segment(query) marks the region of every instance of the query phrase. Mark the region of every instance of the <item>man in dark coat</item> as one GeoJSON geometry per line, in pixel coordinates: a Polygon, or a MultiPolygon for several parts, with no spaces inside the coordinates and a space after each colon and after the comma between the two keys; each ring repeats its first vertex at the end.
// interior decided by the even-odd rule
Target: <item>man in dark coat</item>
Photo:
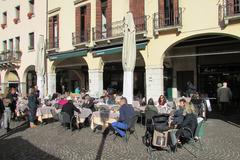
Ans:
{"type": "Polygon", "coordinates": [[[223,85],[224,86],[218,89],[218,94],[217,92],[218,97],[222,110],[222,114],[226,114],[228,106],[229,106],[230,101],[232,98],[232,93],[229,87],[227,87],[227,82],[224,82],[223,85]]]}

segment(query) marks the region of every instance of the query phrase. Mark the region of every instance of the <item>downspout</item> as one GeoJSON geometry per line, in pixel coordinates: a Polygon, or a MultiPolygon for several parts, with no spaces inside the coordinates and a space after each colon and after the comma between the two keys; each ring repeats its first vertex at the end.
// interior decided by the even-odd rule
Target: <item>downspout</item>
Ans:
{"type": "Polygon", "coordinates": [[[48,0],[46,0],[46,25],[45,27],[46,31],[45,29],[46,35],[45,33],[46,37],[45,44],[45,48],[44,52],[45,52],[44,62],[45,66],[44,64],[45,70],[45,87],[46,87],[45,89],[46,93],[45,91],[45,96],[49,95],[48,94],[48,74],[47,59],[47,50],[46,52],[47,48],[47,44],[48,30],[48,0]]]}

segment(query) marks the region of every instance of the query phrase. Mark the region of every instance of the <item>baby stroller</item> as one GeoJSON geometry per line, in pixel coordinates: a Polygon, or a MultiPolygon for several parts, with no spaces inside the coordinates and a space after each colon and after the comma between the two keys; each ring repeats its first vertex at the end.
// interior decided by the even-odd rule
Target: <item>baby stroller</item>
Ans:
{"type": "Polygon", "coordinates": [[[147,121],[145,134],[143,137],[143,142],[147,147],[147,151],[151,154],[152,151],[154,150],[161,149],[169,151],[170,150],[168,136],[169,124],[168,126],[169,115],[167,114],[160,114],[162,115],[157,115],[152,117],[152,119],[147,121]]]}

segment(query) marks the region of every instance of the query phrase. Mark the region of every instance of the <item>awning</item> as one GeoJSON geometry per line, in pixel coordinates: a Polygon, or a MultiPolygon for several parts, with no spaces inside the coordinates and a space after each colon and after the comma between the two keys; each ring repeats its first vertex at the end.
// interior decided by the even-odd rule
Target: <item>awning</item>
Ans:
{"type": "Polygon", "coordinates": [[[49,60],[53,61],[54,60],[62,60],[64,59],[77,57],[86,56],[88,51],[86,49],[84,50],[75,50],[66,52],[62,52],[53,54],[49,54],[48,56],[49,60]]]}
{"type": "MultiPolygon", "coordinates": [[[[96,50],[94,53],[94,55],[98,56],[105,55],[113,54],[117,53],[121,53],[122,51],[122,46],[118,46],[120,47],[114,47],[106,49],[96,50]]],[[[142,42],[144,43],[138,43],[136,46],[137,49],[145,49],[145,48],[147,44],[147,42],[142,42]]]]}

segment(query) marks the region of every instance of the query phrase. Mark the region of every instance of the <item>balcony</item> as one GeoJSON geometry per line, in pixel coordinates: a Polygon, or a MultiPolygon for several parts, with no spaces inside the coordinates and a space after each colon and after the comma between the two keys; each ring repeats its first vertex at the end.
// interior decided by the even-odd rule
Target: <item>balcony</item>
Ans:
{"type": "Polygon", "coordinates": [[[59,37],[54,37],[56,38],[48,39],[47,42],[47,46],[46,47],[48,52],[53,51],[55,51],[59,49],[59,37]]]}
{"type": "Polygon", "coordinates": [[[2,51],[0,57],[0,70],[6,69],[19,67],[20,62],[21,60],[22,52],[18,50],[13,51],[9,50],[5,51],[2,51]]]}
{"type": "Polygon", "coordinates": [[[85,31],[87,32],[81,32],[84,34],[82,34],[78,32],[76,32],[72,33],[72,43],[74,47],[85,46],[90,43],[90,30],[85,31]]]}
{"type": "Polygon", "coordinates": [[[219,18],[220,22],[223,21],[226,26],[228,24],[231,19],[231,21],[234,20],[239,20],[240,18],[240,3],[238,4],[233,2],[235,1],[232,1],[232,3],[227,0],[226,0],[224,5],[219,5],[219,18]]]}
{"type": "MultiPolygon", "coordinates": [[[[103,26],[97,26],[92,29],[93,39],[94,42],[97,43],[102,41],[106,41],[110,42],[118,39],[123,38],[124,32],[124,20],[120,20],[122,21],[118,21],[114,22],[109,26],[106,25],[102,27],[103,26]]],[[[143,17],[135,17],[134,19],[136,31],[137,38],[139,37],[137,36],[142,34],[145,36],[146,31],[147,33],[146,20],[146,16],[141,16],[143,17]]]]}
{"type": "Polygon", "coordinates": [[[168,15],[164,12],[162,13],[160,12],[154,13],[153,25],[155,34],[156,34],[157,36],[160,31],[171,30],[175,30],[180,31],[182,27],[182,10],[180,7],[178,13],[172,13],[167,16],[165,15],[168,15]]]}

